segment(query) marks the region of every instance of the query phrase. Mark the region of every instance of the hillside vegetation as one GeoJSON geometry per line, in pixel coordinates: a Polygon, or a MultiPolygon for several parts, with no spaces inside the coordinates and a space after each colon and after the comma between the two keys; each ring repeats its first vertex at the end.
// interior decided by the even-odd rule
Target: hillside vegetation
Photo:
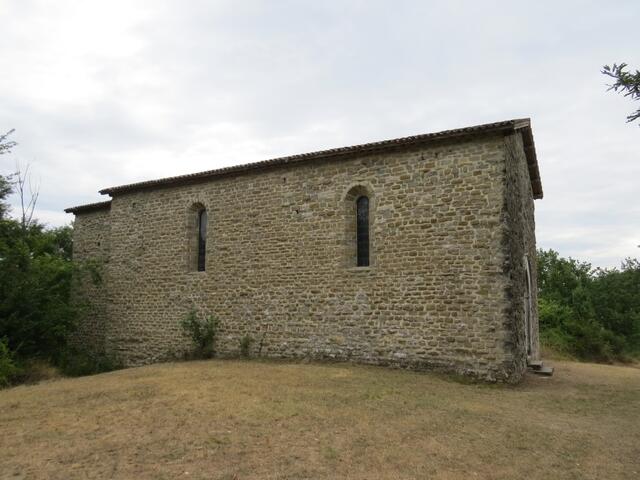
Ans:
{"type": "Polygon", "coordinates": [[[640,355],[640,261],[631,258],[623,262],[620,269],[594,269],[589,263],[560,257],[554,250],[538,250],[539,315],[542,344],[579,359],[604,362],[617,361],[630,361],[640,355]]]}

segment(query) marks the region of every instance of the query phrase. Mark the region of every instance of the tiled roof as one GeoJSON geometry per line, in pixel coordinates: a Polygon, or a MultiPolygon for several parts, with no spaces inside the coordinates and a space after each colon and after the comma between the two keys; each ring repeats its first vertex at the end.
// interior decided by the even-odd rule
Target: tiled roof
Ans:
{"type": "Polygon", "coordinates": [[[109,209],[111,204],[111,200],[107,201],[87,204],[66,208],[64,211],[67,213],[84,213],[96,210],[109,209]]]}

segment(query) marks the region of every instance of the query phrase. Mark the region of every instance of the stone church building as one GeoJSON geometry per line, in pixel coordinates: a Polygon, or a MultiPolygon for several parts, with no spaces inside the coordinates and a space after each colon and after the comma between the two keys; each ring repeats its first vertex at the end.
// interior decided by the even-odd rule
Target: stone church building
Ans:
{"type": "Polygon", "coordinates": [[[90,302],[75,339],[88,348],[109,353],[128,366],[176,358],[192,347],[179,322],[192,310],[220,320],[216,348],[220,355],[237,355],[242,337],[252,337],[252,354],[266,357],[328,359],[455,372],[492,381],[518,382],[530,361],[539,357],[534,216],[534,200],[543,197],[530,120],[519,119],[291,156],[185,175],[102,189],[111,200],[67,209],[74,214],[74,261],[99,263],[103,282],[83,282],[76,293],[90,302]]]}

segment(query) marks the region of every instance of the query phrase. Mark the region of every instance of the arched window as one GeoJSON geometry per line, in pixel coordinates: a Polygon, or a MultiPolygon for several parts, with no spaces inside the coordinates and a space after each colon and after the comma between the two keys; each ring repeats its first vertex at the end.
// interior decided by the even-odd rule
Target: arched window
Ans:
{"type": "Polygon", "coordinates": [[[206,249],[207,227],[207,214],[206,209],[202,208],[198,213],[197,232],[197,246],[198,244],[197,253],[197,271],[205,271],[206,257],[206,249]]]}
{"type": "Polygon", "coordinates": [[[370,265],[369,252],[369,198],[366,196],[359,196],[356,201],[356,236],[357,266],[360,267],[370,265]]]}
{"type": "Polygon", "coordinates": [[[375,222],[376,200],[375,194],[370,184],[352,184],[346,191],[342,197],[344,212],[345,229],[344,242],[344,264],[346,268],[364,272],[370,269],[360,267],[372,267],[376,264],[375,251],[375,231],[374,226],[375,222]]]}

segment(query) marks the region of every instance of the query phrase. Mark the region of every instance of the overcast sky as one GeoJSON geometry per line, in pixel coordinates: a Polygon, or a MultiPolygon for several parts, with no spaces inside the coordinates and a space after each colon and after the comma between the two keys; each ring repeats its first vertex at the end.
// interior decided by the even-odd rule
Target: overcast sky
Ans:
{"type": "Polygon", "coordinates": [[[640,256],[640,122],[626,125],[624,117],[640,105],[606,90],[607,79],[598,72],[603,64],[624,61],[640,69],[640,50],[637,33],[640,16],[640,2],[564,1],[261,1],[57,1],[0,0],[0,132],[15,128],[14,140],[20,142],[13,154],[0,157],[0,174],[14,171],[16,162],[29,163],[41,190],[37,217],[53,226],[68,224],[74,216],[62,213],[64,207],[109,199],[96,193],[100,188],[310,151],[522,117],[531,117],[545,196],[536,203],[538,245],[601,266],[618,266],[623,257],[640,256]]]}

